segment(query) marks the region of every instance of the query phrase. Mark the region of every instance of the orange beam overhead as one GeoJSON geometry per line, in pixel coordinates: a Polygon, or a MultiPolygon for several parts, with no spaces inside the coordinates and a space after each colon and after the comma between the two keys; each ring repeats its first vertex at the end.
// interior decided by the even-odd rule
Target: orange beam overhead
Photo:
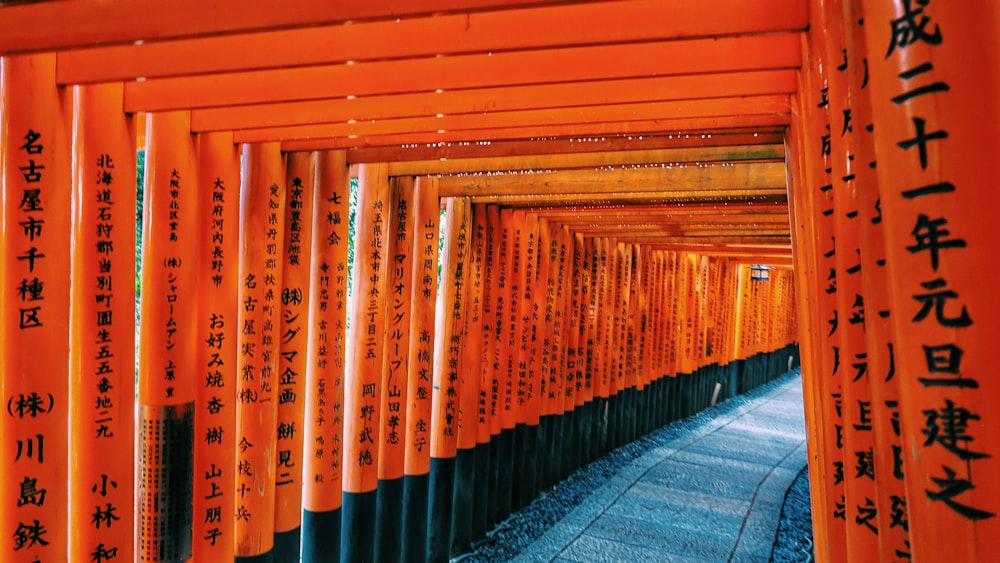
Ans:
{"type": "Polygon", "coordinates": [[[172,108],[198,108],[370,95],[610,79],[710,73],[749,70],[798,68],[801,60],[798,32],[771,35],[651,42],[604,46],[573,47],[532,51],[449,56],[421,59],[333,65],[148,80],[126,84],[125,111],[160,111],[172,108]]]}
{"type": "Polygon", "coordinates": [[[690,132],[683,135],[667,134],[662,135],[553,138],[527,140],[456,142],[401,146],[355,148],[348,151],[348,161],[352,163],[371,162],[401,162],[419,160],[428,160],[568,154],[585,152],[646,150],[722,146],[758,146],[783,142],[784,133],[777,129],[758,131],[747,129],[712,133],[690,132]]]}
{"type": "Polygon", "coordinates": [[[430,92],[303,101],[203,109],[192,112],[192,131],[231,130],[318,124],[411,117],[599,105],[778,94],[787,94],[795,91],[795,70],[761,70],[690,76],[676,76],[490,88],[438,92],[430,92]]]}
{"type": "MultiPolygon", "coordinates": [[[[717,235],[702,236],[698,235],[657,235],[639,234],[631,235],[615,233],[619,242],[672,248],[676,246],[697,243],[709,245],[740,244],[761,244],[765,245],[786,242],[790,242],[787,236],[717,235]]],[[[587,233],[585,237],[604,237],[602,233],[587,233]]]]}
{"type": "Polygon", "coordinates": [[[343,148],[400,146],[457,142],[480,142],[511,139],[549,139],[561,137],[602,137],[606,135],[644,135],[650,133],[659,134],[670,132],[680,135],[693,130],[707,130],[718,132],[739,127],[759,127],[769,129],[787,126],[789,119],[787,114],[709,117],[576,124],[447,131],[330,138],[326,139],[303,139],[282,142],[282,150],[287,151],[343,148]]]}
{"type": "Polygon", "coordinates": [[[547,194],[530,194],[472,196],[473,202],[491,202],[515,209],[534,208],[540,205],[583,205],[668,204],[683,205],[711,203],[716,204],[734,204],[787,202],[787,193],[784,188],[776,189],[707,190],[667,192],[657,191],[642,191],[615,193],[585,193],[569,191],[557,195],[547,194]]]}
{"type": "Polygon", "coordinates": [[[689,217],[709,215],[716,216],[724,215],[729,216],[758,214],[763,215],[776,215],[788,218],[788,203],[779,203],[757,204],[741,203],[730,205],[702,204],[678,205],[669,205],[665,204],[655,205],[610,205],[539,207],[526,210],[540,216],[552,219],[572,217],[588,214],[637,214],[641,213],[664,214],[671,216],[685,216],[689,217]]]}
{"type": "Polygon", "coordinates": [[[496,171],[564,169],[669,163],[698,163],[744,161],[784,161],[784,146],[779,144],[765,145],[705,147],[562,154],[509,157],[492,157],[398,162],[389,164],[389,176],[468,173],[496,171]]]}
{"type": "Polygon", "coordinates": [[[744,190],[749,191],[786,190],[784,163],[754,163],[744,164],[643,168],[623,170],[572,170],[548,173],[521,173],[486,175],[444,176],[439,181],[440,197],[497,195],[583,193],[621,194],[625,192],[641,192],[658,191],[665,197],[676,191],[698,191],[744,190]]]}
{"type": "Polygon", "coordinates": [[[549,6],[526,9],[323,26],[174,41],[98,47],[60,53],[57,76],[60,84],[133,80],[138,77],[153,78],[309,66],[340,63],[478,53],[700,37],[714,37],[804,30],[808,24],[805,4],[798,0],[772,0],[765,12],[755,0],[705,0],[695,3],[684,0],[638,0],[549,6]]]}
{"type": "Polygon", "coordinates": [[[615,121],[622,122],[661,119],[755,115],[789,115],[788,95],[779,95],[675,101],[567,108],[420,117],[377,121],[368,121],[245,130],[234,132],[236,142],[253,142],[313,138],[328,138],[345,136],[402,134],[406,133],[558,125],[615,121]]]}
{"type": "Polygon", "coordinates": [[[154,3],[137,2],[130,0],[66,0],[58,2],[36,2],[5,6],[0,11],[0,53],[47,51],[103,44],[117,44],[312,26],[361,20],[376,20],[454,12],[465,12],[563,3],[557,0],[365,0],[298,0],[292,3],[282,0],[256,0],[252,2],[237,0],[160,0],[154,3]]]}

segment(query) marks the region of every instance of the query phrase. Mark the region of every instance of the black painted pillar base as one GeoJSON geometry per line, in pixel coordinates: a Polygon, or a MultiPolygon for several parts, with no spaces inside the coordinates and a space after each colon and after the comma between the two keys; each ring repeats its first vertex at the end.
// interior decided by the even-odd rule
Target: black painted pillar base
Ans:
{"type": "Polygon", "coordinates": [[[489,492],[492,486],[488,470],[490,466],[492,442],[478,443],[475,450],[474,477],[475,488],[474,486],[472,501],[471,532],[471,542],[475,542],[485,537],[486,531],[490,529],[488,518],[488,512],[489,492]]]}
{"type": "Polygon", "coordinates": [[[537,447],[541,453],[538,457],[537,472],[537,490],[545,490],[552,484],[551,475],[551,471],[553,464],[553,458],[551,455],[553,445],[552,436],[552,415],[542,415],[539,420],[538,429],[538,442],[537,447]]]}
{"type": "Polygon", "coordinates": [[[262,554],[251,556],[238,556],[234,558],[235,563],[273,563],[275,562],[273,550],[262,554]]]}
{"type": "Polygon", "coordinates": [[[586,465],[594,459],[594,453],[595,449],[593,441],[593,423],[595,408],[593,400],[585,403],[576,409],[577,427],[579,433],[576,437],[581,449],[579,467],[586,465]]]}
{"type": "Polygon", "coordinates": [[[380,480],[377,485],[376,506],[375,544],[374,551],[376,561],[398,561],[401,553],[403,485],[403,478],[380,480]]]}
{"type": "Polygon", "coordinates": [[[303,509],[301,551],[302,563],[339,563],[340,547],[341,517],[341,508],[332,511],[314,512],[303,509]]]}
{"type": "Polygon", "coordinates": [[[345,563],[362,563],[374,561],[374,532],[376,517],[376,491],[361,493],[351,493],[344,491],[343,496],[341,531],[341,561],[345,563]]]}
{"type": "Polygon", "coordinates": [[[405,475],[403,479],[403,486],[401,514],[402,521],[401,538],[401,560],[405,563],[424,563],[426,559],[427,544],[426,542],[428,526],[427,516],[429,480],[429,474],[421,475],[405,475]]]}
{"type": "Polygon", "coordinates": [[[484,514],[486,531],[491,530],[497,522],[498,486],[500,455],[500,433],[492,436],[489,443],[489,457],[486,464],[486,479],[488,484],[487,501],[484,514]]]}
{"type": "Polygon", "coordinates": [[[523,444],[520,458],[521,472],[521,481],[523,485],[520,490],[520,495],[519,509],[529,505],[538,495],[538,454],[539,430],[537,425],[525,424],[523,435],[523,444]]]}
{"type": "Polygon", "coordinates": [[[498,467],[498,473],[496,494],[497,498],[494,523],[499,523],[512,513],[513,485],[514,428],[510,429],[502,429],[498,441],[499,446],[497,463],[498,467]]]}
{"type": "Polygon", "coordinates": [[[594,402],[595,410],[593,424],[595,452],[594,458],[598,458],[604,455],[607,451],[607,446],[609,442],[607,434],[608,430],[608,399],[605,397],[595,397],[594,402]]]}
{"type": "Polygon", "coordinates": [[[276,532],[274,535],[274,546],[272,551],[276,562],[292,561],[297,563],[300,559],[300,555],[299,551],[300,547],[301,531],[300,526],[284,532],[276,532]]]}
{"type": "Polygon", "coordinates": [[[559,482],[559,477],[563,462],[562,456],[558,453],[562,451],[563,440],[567,437],[563,433],[563,422],[566,417],[558,414],[551,414],[543,417],[539,425],[543,428],[542,432],[545,436],[545,446],[540,457],[545,466],[545,480],[541,482],[542,490],[548,490],[559,482]]]}
{"type": "Polygon", "coordinates": [[[517,512],[522,506],[521,501],[523,497],[522,490],[525,485],[523,476],[524,466],[524,452],[525,430],[526,425],[523,423],[516,423],[513,432],[512,476],[511,487],[511,513],[517,512]]]}
{"type": "Polygon", "coordinates": [[[556,450],[556,455],[559,456],[559,479],[561,480],[566,478],[576,470],[576,458],[575,451],[579,443],[580,413],[576,408],[563,414],[563,425],[562,429],[564,433],[560,440],[559,449],[556,450]]]}
{"type": "Polygon", "coordinates": [[[456,454],[453,492],[452,497],[450,556],[455,557],[469,551],[471,546],[473,510],[472,512],[473,498],[477,492],[477,482],[475,478],[475,465],[476,451],[474,447],[470,449],[458,449],[456,454]]]}
{"type": "Polygon", "coordinates": [[[453,491],[456,462],[454,458],[432,458],[430,464],[428,503],[427,560],[432,562],[439,561],[445,561],[449,559],[452,508],[453,504],[453,491]]]}

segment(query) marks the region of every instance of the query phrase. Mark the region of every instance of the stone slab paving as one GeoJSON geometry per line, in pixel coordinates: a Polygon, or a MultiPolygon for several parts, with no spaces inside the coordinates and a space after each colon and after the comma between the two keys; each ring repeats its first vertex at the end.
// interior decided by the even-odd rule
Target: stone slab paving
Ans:
{"type": "Polygon", "coordinates": [[[596,490],[581,504],[520,554],[516,561],[591,562],[767,562],[770,555],[785,493],[807,460],[801,382],[800,377],[789,377],[779,386],[733,410],[706,421],[695,430],[647,452],[596,490]]]}

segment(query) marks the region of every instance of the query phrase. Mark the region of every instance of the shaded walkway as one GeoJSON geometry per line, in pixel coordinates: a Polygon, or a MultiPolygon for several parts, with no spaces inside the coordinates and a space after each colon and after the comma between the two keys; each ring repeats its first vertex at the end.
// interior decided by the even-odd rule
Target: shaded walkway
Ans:
{"type": "Polygon", "coordinates": [[[688,421],[689,430],[667,438],[609,479],[551,529],[520,553],[517,561],[768,561],[785,492],[806,462],[801,381],[797,371],[733,401],[716,407],[688,421]]]}

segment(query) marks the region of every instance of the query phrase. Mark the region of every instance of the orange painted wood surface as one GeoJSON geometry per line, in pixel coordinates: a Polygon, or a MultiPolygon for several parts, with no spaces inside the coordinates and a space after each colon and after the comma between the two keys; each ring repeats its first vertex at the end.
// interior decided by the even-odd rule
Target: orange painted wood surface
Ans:
{"type": "Polygon", "coordinates": [[[406,410],[409,394],[409,376],[411,316],[413,307],[415,230],[414,213],[414,179],[410,177],[396,177],[391,180],[390,206],[388,215],[389,243],[386,253],[388,281],[385,367],[383,373],[380,435],[379,480],[398,479],[404,476],[406,447],[405,438],[407,425],[406,410]]]}
{"type": "Polygon", "coordinates": [[[470,114],[480,112],[502,112],[681,100],[695,98],[724,98],[743,95],[754,96],[785,94],[793,92],[796,84],[794,71],[786,69],[744,71],[693,76],[685,75],[513,86],[377,95],[216,107],[196,110],[192,113],[192,126],[195,131],[216,130],[231,130],[294,126],[368,120],[388,120],[425,116],[470,114]]]}
{"type": "Polygon", "coordinates": [[[353,274],[353,292],[349,305],[350,318],[357,323],[348,333],[345,382],[344,433],[344,490],[353,493],[364,493],[376,490],[378,477],[379,436],[381,384],[383,379],[386,323],[387,316],[386,299],[390,274],[387,257],[390,211],[389,179],[383,164],[359,166],[359,185],[355,240],[355,262],[353,274]]]}
{"type": "MultiPolygon", "coordinates": [[[[66,560],[69,537],[67,507],[69,503],[68,442],[66,423],[70,413],[69,364],[69,323],[70,291],[64,284],[73,258],[65,242],[71,235],[72,162],[70,148],[71,99],[53,86],[54,60],[53,56],[4,57],[0,62],[0,113],[4,120],[0,143],[5,149],[0,157],[3,192],[3,221],[5,234],[0,249],[3,286],[0,295],[4,411],[0,420],[0,437],[6,456],[0,472],[7,486],[0,524],[8,537],[3,554],[4,560],[30,562],[39,559],[66,560]]],[[[96,431],[92,418],[88,417],[88,430],[96,431]]]]}
{"type": "Polygon", "coordinates": [[[692,131],[691,135],[703,134],[708,135],[727,134],[750,127],[767,133],[788,125],[788,114],[775,114],[643,120],[557,125],[540,125],[469,130],[438,130],[429,132],[330,138],[287,140],[283,142],[283,151],[343,148],[377,148],[382,151],[387,147],[395,151],[399,146],[417,145],[430,145],[445,146],[449,144],[512,141],[539,138],[598,138],[622,135],[638,137],[670,131],[692,131]]]}
{"type": "Polygon", "coordinates": [[[135,394],[134,381],[135,325],[135,255],[132,249],[135,242],[135,132],[133,119],[120,113],[123,89],[120,84],[77,88],[73,91],[75,147],[71,196],[79,215],[72,232],[73,241],[70,324],[70,394],[73,398],[70,415],[69,435],[75,451],[69,464],[70,522],[89,523],[100,513],[99,525],[80,525],[70,534],[69,561],[90,561],[96,552],[134,554],[135,530],[133,519],[121,517],[132,513],[134,498],[135,456],[135,394]]]}
{"type": "Polygon", "coordinates": [[[307,358],[310,299],[312,228],[317,159],[315,153],[291,153],[286,155],[285,191],[281,265],[282,271],[280,297],[277,307],[280,314],[277,333],[278,357],[276,384],[277,396],[277,426],[275,492],[275,533],[286,532],[299,527],[301,523],[303,484],[304,427],[307,390],[307,358]]]}
{"type": "Polygon", "coordinates": [[[989,560],[997,557],[997,544],[991,540],[1000,530],[1000,484],[997,480],[996,432],[1000,419],[992,403],[998,392],[996,379],[988,376],[994,368],[993,346],[998,327],[996,300],[990,279],[989,250],[997,238],[991,229],[990,180],[981,167],[997,153],[998,101],[995,75],[984,78],[984,69],[995,69],[1000,52],[995,43],[984,39],[997,33],[996,9],[982,11],[943,2],[926,4],[863,2],[879,183],[884,189],[881,200],[889,278],[889,302],[895,334],[897,368],[900,375],[900,411],[911,555],[916,560],[989,560]]]}
{"type": "Polygon", "coordinates": [[[193,439],[193,425],[196,375],[201,370],[196,361],[198,316],[197,279],[199,217],[198,180],[193,139],[189,132],[189,115],[186,111],[148,115],[145,173],[138,376],[138,399],[139,405],[138,552],[140,561],[154,560],[164,554],[183,561],[191,556],[190,526],[193,467],[193,439]]]}
{"type": "Polygon", "coordinates": [[[254,31],[264,29],[312,26],[321,23],[345,23],[353,20],[384,19],[394,20],[401,17],[472,10],[513,8],[552,3],[546,0],[422,0],[403,6],[389,0],[377,0],[361,6],[349,1],[303,1],[291,9],[282,2],[268,1],[249,6],[236,2],[223,2],[207,8],[200,3],[187,0],[172,0],[165,3],[154,13],[125,1],[103,2],[97,5],[86,1],[75,1],[62,5],[14,6],[4,13],[3,27],[12,31],[0,48],[3,53],[26,50],[32,51],[84,46],[95,43],[131,43],[138,41],[254,31]],[[59,21],[87,21],[86,29],[68,28],[59,21]]]}
{"type": "Polygon", "coordinates": [[[471,203],[465,198],[450,198],[445,201],[445,210],[443,234],[445,238],[441,258],[441,279],[437,302],[436,335],[434,353],[431,426],[431,457],[439,459],[451,459],[455,457],[459,434],[459,412],[463,395],[461,373],[459,369],[467,326],[466,309],[468,294],[468,257],[472,215],[471,203]]]}
{"type": "Polygon", "coordinates": [[[590,123],[710,118],[749,115],[771,116],[789,113],[787,94],[770,95],[598,105],[593,106],[468,113],[459,113],[377,120],[358,120],[354,118],[337,123],[246,129],[235,131],[236,139],[242,142],[257,142],[261,141],[414,134],[447,131],[468,131],[541,126],[573,125],[590,123]]]}
{"type": "Polygon", "coordinates": [[[243,147],[239,281],[239,298],[240,354],[238,358],[237,421],[236,556],[253,556],[268,553],[274,545],[276,472],[278,467],[277,436],[281,288],[284,205],[286,189],[284,163],[277,144],[251,144],[243,147]]]}
{"type": "Polygon", "coordinates": [[[563,46],[626,43],[641,41],[766,33],[804,29],[807,21],[804,4],[791,0],[780,0],[765,15],[752,1],[712,0],[694,7],[680,0],[638,0],[626,2],[595,2],[513,10],[413,18],[323,26],[311,21],[309,27],[245,34],[78,49],[60,54],[58,79],[63,83],[128,81],[137,77],[151,78],[341,63],[547,48],[563,46]],[[246,49],[252,48],[261,56],[247,58],[246,49]]]}
{"type": "Polygon", "coordinates": [[[192,560],[232,560],[235,548],[236,455],[237,369],[240,336],[238,295],[240,284],[239,272],[240,228],[240,148],[227,133],[199,134],[196,141],[199,205],[202,211],[199,223],[199,307],[195,413],[195,436],[192,535],[192,560]]]}
{"type": "Polygon", "coordinates": [[[276,70],[265,70],[190,77],[154,79],[126,84],[126,111],[161,111],[169,109],[189,109],[235,105],[384,94],[398,92],[413,92],[637,77],[790,68],[799,66],[798,37],[792,33],[712,39],[701,38],[678,42],[662,41],[606,46],[585,46],[533,51],[471,54],[410,60],[394,60],[366,63],[316,66],[276,70]]]}
{"type": "Polygon", "coordinates": [[[320,151],[317,155],[317,165],[314,185],[309,312],[310,339],[307,347],[305,445],[303,464],[303,508],[312,512],[328,512],[341,508],[344,440],[343,433],[344,385],[346,353],[347,299],[350,181],[345,153],[341,151],[320,151]]]}
{"type": "Polygon", "coordinates": [[[438,281],[439,227],[440,216],[437,189],[437,179],[433,177],[420,177],[415,180],[413,199],[414,227],[412,245],[414,275],[411,290],[411,319],[408,372],[408,389],[405,464],[405,475],[425,475],[429,474],[431,433],[433,361],[436,335],[435,330],[436,294],[438,281]]]}

